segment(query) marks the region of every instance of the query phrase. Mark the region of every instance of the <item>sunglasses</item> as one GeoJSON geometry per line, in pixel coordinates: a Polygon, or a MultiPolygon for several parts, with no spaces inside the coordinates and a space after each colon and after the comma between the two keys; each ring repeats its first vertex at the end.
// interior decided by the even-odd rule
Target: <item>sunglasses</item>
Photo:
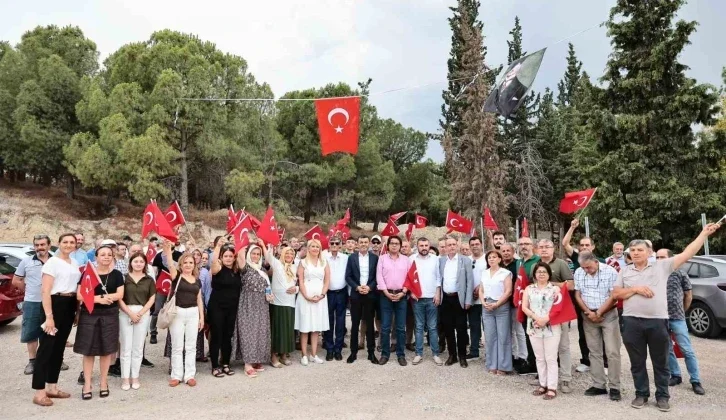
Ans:
{"type": "Polygon", "coordinates": [[[334,245],[336,246],[341,245],[341,242],[330,242],[331,247],[332,246],[334,245]]]}
{"type": "Polygon", "coordinates": [[[373,244],[381,244],[381,242],[377,240],[375,240],[370,242],[373,244]]]}

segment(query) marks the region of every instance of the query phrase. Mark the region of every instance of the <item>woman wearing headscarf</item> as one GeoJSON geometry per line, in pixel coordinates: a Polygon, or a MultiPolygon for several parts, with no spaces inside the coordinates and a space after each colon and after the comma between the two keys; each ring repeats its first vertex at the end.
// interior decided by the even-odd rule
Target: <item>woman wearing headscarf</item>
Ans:
{"type": "Polygon", "coordinates": [[[295,299],[299,289],[296,285],[295,264],[294,266],[295,250],[290,247],[283,247],[280,252],[280,260],[273,255],[273,246],[269,244],[265,256],[272,268],[272,282],[271,286],[273,297],[270,308],[272,347],[271,363],[273,367],[279,368],[285,365],[291,365],[290,355],[295,349],[295,299]]]}
{"type": "Polygon", "coordinates": [[[257,373],[263,371],[263,363],[269,363],[271,351],[270,322],[269,305],[273,300],[270,288],[269,277],[262,267],[262,250],[263,242],[258,239],[258,245],[242,248],[238,257],[238,264],[240,272],[241,288],[237,317],[232,344],[232,353],[236,360],[244,361],[244,371],[247,376],[252,378],[257,377],[257,373]]]}
{"type": "MultiPolygon", "coordinates": [[[[100,373],[100,398],[109,397],[108,378],[108,370],[115,357],[118,350],[119,338],[119,300],[123,299],[124,293],[124,278],[120,271],[114,269],[115,262],[113,249],[109,246],[102,246],[95,251],[97,266],[96,270],[100,280],[94,291],[94,303],[93,312],[89,313],[85,305],[81,305],[74,348],[74,352],[83,355],[83,370],[85,382],[83,387],[82,400],[90,400],[92,396],[92,375],[95,357],[99,355],[100,373]]],[[[80,285],[77,294],[78,301],[83,302],[80,285]]]]}
{"type": "Polygon", "coordinates": [[[223,241],[219,241],[215,247],[213,253],[211,271],[212,275],[211,286],[211,293],[208,304],[208,320],[210,327],[210,353],[212,368],[212,375],[216,377],[230,376],[235,373],[230,367],[232,337],[234,332],[240,295],[241,283],[237,262],[235,260],[235,248],[227,244],[223,241]],[[220,350],[221,352],[221,368],[220,365],[220,350]]]}
{"type": "Polygon", "coordinates": [[[322,247],[320,241],[313,239],[308,242],[308,251],[304,260],[300,261],[297,271],[300,297],[296,300],[295,327],[301,334],[301,347],[302,353],[301,364],[308,367],[309,361],[322,365],[323,360],[316,355],[320,332],[329,330],[328,308],[326,294],[329,286],[330,270],[326,260],[322,255],[322,247]],[[307,344],[309,335],[310,337],[312,352],[312,356],[308,357],[307,344]]]}

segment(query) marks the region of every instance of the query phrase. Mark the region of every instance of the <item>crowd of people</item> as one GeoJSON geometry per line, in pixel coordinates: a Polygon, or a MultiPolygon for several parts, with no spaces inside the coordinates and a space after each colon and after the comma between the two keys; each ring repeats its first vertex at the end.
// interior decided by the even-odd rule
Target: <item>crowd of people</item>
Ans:
{"type": "Polygon", "coordinates": [[[146,337],[150,346],[158,343],[159,324],[168,324],[165,356],[170,357],[169,386],[196,386],[197,362],[208,362],[215,379],[236,374],[231,361],[242,361],[244,375],[254,379],[269,366],[279,369],[292,364],[295,351],[300,349],[302,366],[343,360],[343,349],[348,347],[347,363],[355,363],[362,349],[372,364],[385,366],[394,354],[398,365],[407,366],[406,350],[413,352],[412,365],[424,363],[424,346],[430,347],[433,365],[468,367],[469,362],[483,358],[486,371],[492,375],[533,374],[534,395],[549,400],[573,391],[569,321],[552,325],[549,312],[568,289],[576,310],[581,359],[575,370],[590,373],[592,383],[585,396],[608,395],[611,400],[621,400],[621,343],[628,353],[635,389],[634,408],[645,407],[651,394],[645,358],[649,351],[653,367],[657,409],[669,411],[669,387],[683,382],[669,333],[673,333],[683,353],[694,393],[704,394],[684,317],[691,300],[691,286],[687,274],[679,269],[721,225],[710,223],[680,255],[663,248],[655,253],[649,240],[632,240],[626,248],[619,242],[612,245],[613,254],[605,259],[597,257],[593,239],[582,236],[576,250],[570,243],[578,224],[576,219],[563,239],[564,258],[557,258],[553,241],[519,237],[515,248],[502,232],[488,232],[487,238],[440,238],[436,245],[423,236],[411,243],[397,236],[385,237],[361,235],[354,239],[331,238],[328,250],[316,239],[305,242],[292,238],[275,247],[260,240],[237,251],[227,237],[219,236],[206,248],[151,238],[145,246],[128,238],[98,240],[93,248],[85,251],[83,233],[60,235],[54,256],[49,255],[51,240],[46,234],[32,238],[36,253],[21,261],[12,282],[25,291],[21,341],[27,344],[29,360],[24,372],[32,377],[35,405],[53,406],[53,399],[71,397],[57,386],[66,347],[83,356],[82,400],[93,399],[92,376],[96,356],[100,367],[99,398],[109,397],[108,375],[122,377],[121,390],[140,389],[140,366],[154,367],[145,357],[146,337]],[[82,302],[81,269],[89,260],[94,264],[100,280],[94,291],[94,308],[91,313],[82,302]],[[406,288],[406,276],[415,261],[421,292],[417,298],[406,288]],[[163,270],[171,281],[168,296],[155,284],[163,270]],[[519,296],[526,319],[520,323],[514,301],[519,296]],[[345,343],[347,310],[351,318],[349,343],[345,343]],[[529,282],[523,290],[516,285],[522,272],[529,282]],[[74,324],[78,326],[71,345],[70,336],[74,324]],[[319,353],[320,342],[326,354],[319,353]]]}

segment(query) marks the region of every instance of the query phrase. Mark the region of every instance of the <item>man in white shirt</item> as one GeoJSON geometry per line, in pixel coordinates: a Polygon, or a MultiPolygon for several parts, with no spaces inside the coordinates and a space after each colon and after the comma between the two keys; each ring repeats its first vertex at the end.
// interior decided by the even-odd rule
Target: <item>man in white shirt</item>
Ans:
{"type": "Polygon", "coordinates": [[[423,353],[424,325],[426,325],[429,333],[429,340],[435,364],[440,366],[444,363],[439,356],[439,342],[437,326],[438,320],[438,307],[441,301],[441,277],[439,267],[439,259],[430,252],[430,244],[428,238],[422,237],[417,240],[417,247],[418,253],[409,257],[416,265],[422,293],[420,298],[414,301],[413,306],[415,321],[415,349],[416,355],[413,360],[414,365],[421,363],[423,353]]]}
{"type": "Polygon", "coordinates": [[[441,307],[442,326],[444,331],[449,352],[449,357],[445,363],[446,367],[458,363],[464,368],[469,367],[466,358],[466,348],[468,344],[467,318],[466,312],[471,306],[473,294],[473,281],[472,262],[468,257],[457,254],[458,244],[455,238],[446,238],[446,256],[440,257],[439,265],[442,278],[442,300],[441,307]]]}
{"type": "MultiPolygon", "coordinates": [[[[358,251],[348,258],[345,274],[345,280],[350,289],[351,319],[352,323],[350,348],[351,353],[347,360],[347,364],[356,362],[359,347],[358,340],[359,324],[365,326],[365,333],[361,327],[361,334],[366,339],[368,351],[368,360],[375,364],[380,364],[375,355],[374,318],[375,305],[378,300],[376,290],[376,266],[379,258],[368,250],[369,238],[362,234],[358,239],[358,251]]],[[[362,339],[360,349],[364,348],[362,339]]]]}
{"type": "Polygon", "coordinates": [[[469,239],[469,247],[471,251],[471,255],[473,275],[473,302],[471,307],[467,312],[471,342],[469,352],[466,356],[466,360],[476,360],[480,358],[479,347],[482,334],[482,304],[481,299],[478,295],[478,288],[481,282],[482,273],[487,269],[486,259],[484,254],[482,240],[478,237],[473,237],[469,239]]]}
{"type": "Polygon", "coordinates": [[[324,346],[327,351],[326,360],[330,361],[334,359],[338,361],[342,361],[342,350],[345,334],[345,321],[348,292],[345,277],[348,255],[341,252],[342,241],[340,237],[336,236],[331,239],[329,243],[330,247],[330,252],[325,255],[330,268],[330,281],[327,296],[329,322],[330,328],[323,333],[324,341],[324,346]]]}

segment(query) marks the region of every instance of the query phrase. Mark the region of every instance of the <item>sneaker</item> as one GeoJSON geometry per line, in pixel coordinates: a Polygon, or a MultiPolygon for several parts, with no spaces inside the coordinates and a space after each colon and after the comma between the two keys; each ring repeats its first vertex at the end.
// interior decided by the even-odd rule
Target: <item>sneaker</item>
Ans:
{"type": "Polygon", "coordinates": [[[682,383],[682,378],[679,376],[672,376],[669,381],[669,386],[674,386],[678,385],[682,383]]]}
{"type": "Polygon", "coordinates": [[[590,371],[590,367],[584,364],[580,364],[576,367],[576,371],[580,373],[585,373],[590,371]]]}
{"type": "Polygon", "coordinates": [[[84,373],[81,371],[78,377],[77,382],[78,385],[83,385],[85,384],[85,380],[84,373]]]}
{"type": "Polygon", "coordinates": [[[474,355],[470,353],[465,356],[466,360],[479,360],[480,358],[480,356],[478,355],[474,355]]]}
{"type": "Polygon", "coordinates": [[[435,356],[433,358],[434,362],[437,366],[441,366],[443,365],[443,361],[439,356],[435,356]]]}
{"type": "Polygon", "coordinates": [[[34,371],[34,361],[29,361],[27,365],[25,366],[24,370],[24,374],[27,375],[32,375],[34,371]]]}
{"type": "Polygon", "coordinates": [[[609,399],[612,401],[620,401],[621,399],[621,395],[620,390],[611,388],[609,392],[609,399]]]}
{"type": "Polygon", "coordinates": [[[587,396],[593,396],[604,395],[608,393],[606,389],[594,387],[590,387],[585,391],[584,395],[587,396]]]}
{"type": "Polygon", "coordinates": [[[692,388],[695,394],[700,395],[705,395],[705,391],[701,384],[698,382],[694,383],[692,383],[692,388]]]}
{"type": "Polygon", "coordinates": [[[635,396],[637,397],[631,402],[631,407],[638,409],[644,408],[648,401],[648,398],[639,396],[635,396]]]}
{"type": "Polygon", "coordinates": [[[156,366],[146,358],[142,358],[141,365],[142,367],[153,368],[156,366]]]}
{"type": "Polygon", "coordinates": [[[568,394],[572,392],[572,390],[570,386],[570,382],[568,381],[563,381],[560,386],[560,389],[563,394],[568,394]]]}
{"type": "Polygon", "coordinates": [[[308,366],[309,363],[308,358],[307,356],[302,356],[301,360],[301,364],[304,366],[308,366]]]}
{"type": "Polygon", "coordinates": [[[416,355],[413,360],[412,363],[414,365],[418,365],[422,360],[422,356],[416,355]]]}
{"type": "Polygon", "coordinates": [[[325,361],[316,355],[314,355],[312,359],[313,362],[317,364],[323,364],[324,362],[325,361]]]}
{"type": "Polygon", "coordinates": [[[657,399],[656,406],[659,410],[663,412],[667,412],[671,410],[668,399],[663,398],[661,399],[657,399]]]}
{"type": "Polygon", "coordinates": [[[61,369],[59,370],[64,371],[65,371],[69,370],[69,366],[64,362],[62,362],[61,369]]]}

